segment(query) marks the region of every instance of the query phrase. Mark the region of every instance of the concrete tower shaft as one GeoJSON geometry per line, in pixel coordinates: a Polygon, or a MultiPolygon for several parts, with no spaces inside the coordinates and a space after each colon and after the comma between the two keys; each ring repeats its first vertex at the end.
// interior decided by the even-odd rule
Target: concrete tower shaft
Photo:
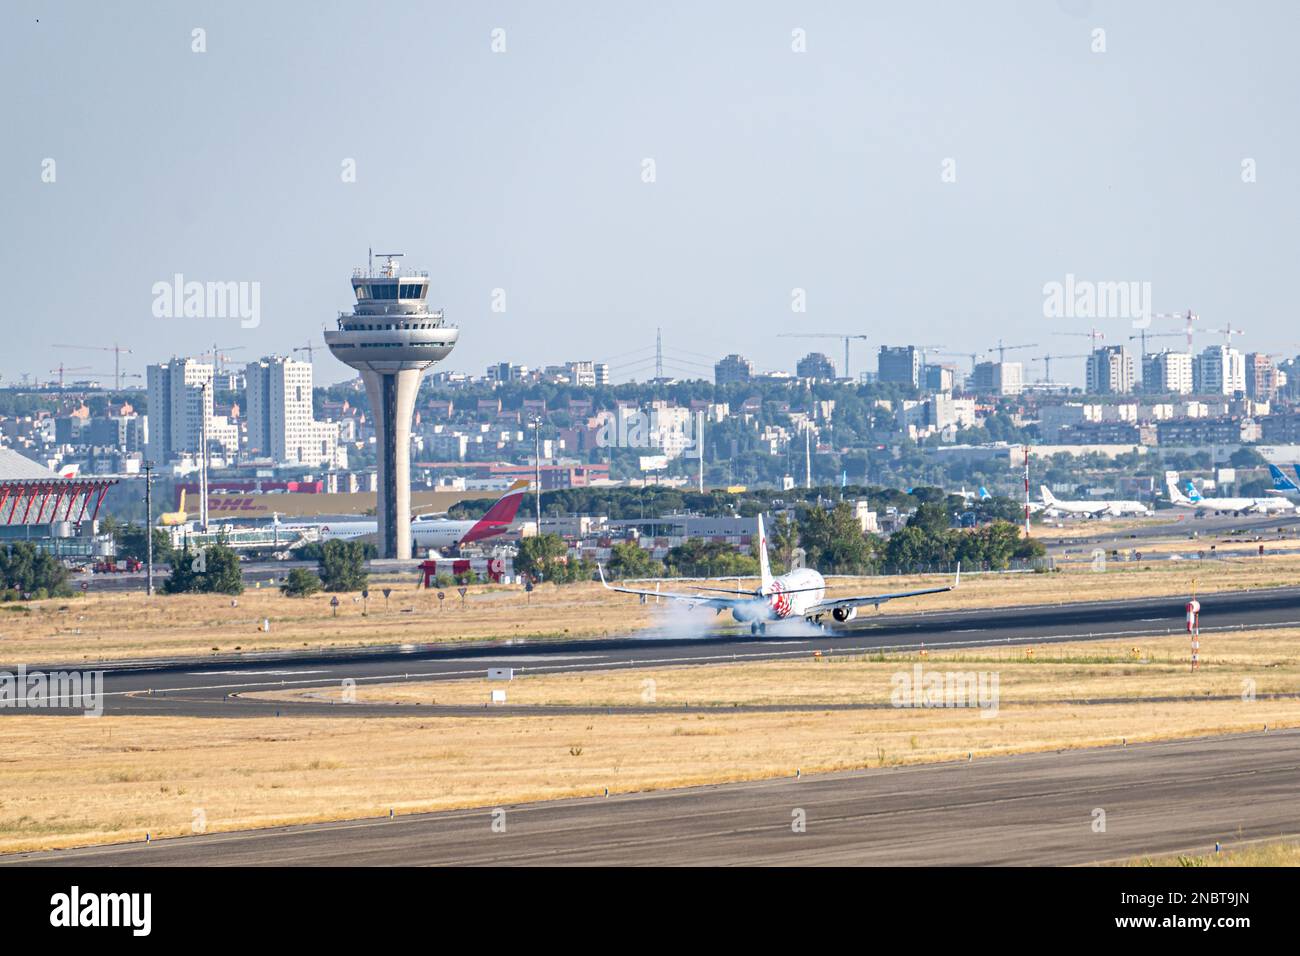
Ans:
{"type": "Polygon", "coordinates": [[[442,311],[430,312],[427,307],[428,278],[426,273],[405,273],[397,268],[395,253],[377,274],[372,268],[354,273],[352,283],[357,302],[355,312],[340,314],[337,329],[324,332],[325,342],[335,357],[359,371],[365,385],[376,429],[378,449],[377,520],[381,557],[407,559],[411,557],[410,512],[410,429],[420,381],[425,371],[445,358],[456,344],[459,330],[446,324],[442,311]]]}

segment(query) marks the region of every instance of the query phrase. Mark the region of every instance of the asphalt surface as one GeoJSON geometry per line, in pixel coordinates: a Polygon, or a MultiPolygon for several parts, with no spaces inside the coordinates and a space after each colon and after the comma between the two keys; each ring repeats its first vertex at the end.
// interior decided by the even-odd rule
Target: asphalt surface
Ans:
{"type": "Polygon", "coordinates": [[[0,865],[222,865],[1042,865],[1079,864],[1182,852],[1209,853],[1218,839],[1231,844],[1300,833],[1300,732],[1284,731],[1096,749],[981,759],[970,762],[818,775],[748,783],[210,835],[94,848],[0,857],[0,865]],[[801,812],[806,829],[795,832],[801,812]]]}
{"type": "MultiPolygon", "coordinates": [[[[517,675],[638,667],[658,667],[797,658],[818,652],[828,656],[925,647],[932,650],[1127,638],[1185,632],[1185,599],[1166,597],[1120,601],[875,616],[869,611],[843,630],[822,632],[802,624],[769,627],[766,638],[739,634],[685,637],[657,633],[595,640],[540,641],[447,646],[415,644],[342,651],[311,651],[103,665],[104,708],[106,713],[217,716],[329,715],[334,716],[409,716],[413,713],[557,713],[556,708],[439,708],[365,703],[365,684],[482,677],[489,667],[512,667],[517,675]],[[356,681],[358,703],[277,702],[243,696],[256,691],[338,689],[344,680],[356,681]]],[[[1204,647],[1217,631],[1300,625],[1300,587],[1202,595],[1201,632],[1204,647]]],[[[0,714],[67,714],[67,709],[8,708],[0,714]]],[[[697,612],[704,628],[712,618],[705,612],[697,612]]]]}

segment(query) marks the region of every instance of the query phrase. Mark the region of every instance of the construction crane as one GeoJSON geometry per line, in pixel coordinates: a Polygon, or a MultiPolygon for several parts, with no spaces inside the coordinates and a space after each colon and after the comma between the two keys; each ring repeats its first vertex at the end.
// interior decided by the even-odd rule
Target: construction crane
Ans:
{"type": "Polygon", "coordinates": [[[1091,328],[1088,332],[1054,332],[1055,335],[1082,337],[1088,337],[1091,341],[1091,348],[1095,351],[1097,347],[1097,342],[1105,338],[1104,332],[1095,328],[1091,328]]]}
{"type": "Polygon", "coordinates": [[[58,344],[53,348],[104,351],[110,351],[114,353],[115,367],[115,387],[120,390],[121,386],[121,380],[120,359],[122,354],[131,354],[133,350],[116,345],[110,346],[91,346],[58,344]]]}
{"type": "Polygon", "coordinates": [[[971,372],[973,376],[978,361],[978,357],[980,353],[976,352],[968,353],[948,352],[936,353],[941,357],[968,358],[971,363],[971,372]]]}
{"type": "Polygon", "coordinates": [[[314,345],[309,340],[306,345],[292,349],[292,354],[296,354],[304,352],[308,355],[308,362],[310,363],[314,361],[314,350],[319,347],[314,345]]]}
{"type": "Polygon", "coordinates": [[[1045,352],[1040,358],[1030,359],[1030,362],[1043,362],[1043,378],[1039,378],[1040,384],[1047,385],[1052,384],[1052,363],[1057,359],[1092,359],[1092,352],[1076,352],[1072,355],[1050,355],[1045,352]]]}
{"type": "Polygon", "coordinates": [[[58,373],[58,381],[60,390],[64,388],[64,372],[74,372],[89,371],[91,366],[75,367],[65,367],[62,362],[58,367],[50,370],[51,374],[58,373]]]}
{"type": "Polygon", "coordinates": [[[849,361],[849,354],[850,340],[854,339],[867,340],[869,336],[862,334],[830,333],[818,332],[820,333],[780,333],[778,337],[828,338],[842,339],[844,344],[844,378],[850,378],[849,361]]]}
{"type": "Polygon", "coordinates": [[[1031,363],[1043,362],[1044,366],[1044,378],[1040,380],[1042,384],[1052,384],[1051,365],[1052,361],[1055,360],[1086,358],[1090,358],[1090,353],[1080,353],[1067,355],[1055,354],[1045,354],[1041,357],[1031,358],[1031,363]]]}
{"type": "Polygon", "coordinates": [[[1240,329],[1234,329],[1229,322],[1226,327],[1222,329],[1204,329],[1203,332],[1214,334],[1225,334],[1225,342],[1227,346],[1232,346],[1232,337],[1235,335],[1243,335],[1244,331],[1240,329]]]}
{"type": "Polygon", "coordinates": [[[212,354],[214,363],[214,376],[219,376],[221,373],[221,364],[222,360],[229,360],[229,356],[225,355],[225,352],[230,351],[243,350],[245,346],[219,347],[214,343],[210,352],[204,352],[203,355],[212,354]]]}
{"type": "Polygon", "coordinates": [[[1000,365],[1005,363],[1005,351],[1018,350],[1028,348],[1038,347],[1038,343],[1033,343],[1009,346],[1005,346],[1000,338],[997,345],[987,350],[988,354],[997,351],[999,356],[998,360],[1000,365]]]}
{"type": "Polygon", "coordinates": [[[1144,327],[1137,336],[1129,336],[1129,342],[1137,339],[1141,339],[1141,356],[1144,358],[1148,354],[1146,344],[1147,339],[1168,338],[1181,338],[1184,333],[1148,333],[1144,327]]]}
{"type": "Polygon", "coordinates": [[[1194,322],[1199,321],[1200,316],[1195,314],[1189,309],[1182,313],[1161,313],[1153,315],[1153,319],[1170,319],[1185,323],[1184,332],[1187,344],[1187,350],[1191,353],[1193,346],[1193,333],[1208,331],[1194,327],[1194,322]]]}

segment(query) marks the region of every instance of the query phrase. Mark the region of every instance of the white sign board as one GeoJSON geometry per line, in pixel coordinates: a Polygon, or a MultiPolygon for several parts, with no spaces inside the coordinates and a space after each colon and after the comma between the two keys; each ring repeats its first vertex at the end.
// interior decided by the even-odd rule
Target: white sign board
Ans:
{"type": "Polygon", "coordinates": [[[494,704],[502,704],[506,703],[506,690],[493,690],[491,693],[491,702],[494,704]]]}
{"type": "Polygon", "coordinates": [[[513,668],[505,667],[494,667],[488,669],[487,676],[489,680],[506,680],[508,681],[513,679],[513,668]]]}

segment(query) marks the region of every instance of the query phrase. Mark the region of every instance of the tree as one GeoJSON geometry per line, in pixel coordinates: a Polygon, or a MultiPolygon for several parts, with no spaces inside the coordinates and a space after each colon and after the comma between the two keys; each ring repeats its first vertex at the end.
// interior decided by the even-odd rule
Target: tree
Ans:
{"type": "Polygon", "coordinates": [[[769,552],[772,563],[777,569],[788,569],[792,566],[794,552],[799,545],[800,533],[798,523],[787,514],[781,513],[772,523],[769,538],[769,552]]]}
{"type": "MultiPolygon", "coordinates": [[[[130,523],[114,527],[111,531],[117,555],[123,558],[131,558],[143,561],[147,560],[148,552],[145,530],[142,524],[130,523]]],[[[165,563],[170,562],[174,550],[168,533],[163,528],[152,528],[154,562],[165,563]]]]}
{"type": "Polygon", "coordinates": [[[289,573],[286,581],[281,587],[281,591],[285,596],[294,597],[305,597],[320,591],[322,587],[322,582],[316,574],[305,568],[294,568],[289,573]]]}
{"type": "Polygon", "coordinates": [[[634,541],[624,541],[613,546],[607,568],[609,575],[616,578],[631,578],[653,576],[662,571],[662,565],[654,560],[650,552],[634,541]]]}
{"type": "Polygon", "coordinates": [[[757,558],[738,554],[731,546],[723,542],[706,542],[698,538],[691,538],[682,544],[669,550],[666,559],[667,571],[670,575],[684,577],[750,577],[759,573],[759,565],[757,558]]]}
{"type": "Polygon", "coordinates": [[[160,589],[167,594],[190,593],[218,593],[236,595],[244,591],[238,556],[231,548],[220,542],[192,550],[188,540],[182,550],[173,552],[170,559],[172,571],[160,589]]]}
{"type": "Polygon", "coordinates": [[[67,569],[56,559],[29,542],[19,541],[0,549],[0,590],[5,591],[4,599],[33,597],[38,599],[53,596],[69,596],[72,592],[67,582],[67,569]]]}
{"type": "Polygon", "coordinates": [[[335,540],[329,540],[322,546],[319,562],[319,575],[325,591],[334,592],[357,591],[366,589],[368,582],[368,575],[365,569],[366,549],[362,542],[335,540]]]}
{"type": "Polygon", "coordinates": [[[520,543],[514,565],[517,573],[537,579],[552,580],[561,561],[567,554],[567,546],[560,534],[546,533],[523,538],[520,543]]]}
{"type": "Polygon", "coordinates": [[[841,502],[830,510],[820,506],[809,509],[799,526],[800,541],[806,552],[808,563],[825,573],[860,573],[871,567],[874,549],[864,534],[852,507],[846,502],[841,502]]]}

